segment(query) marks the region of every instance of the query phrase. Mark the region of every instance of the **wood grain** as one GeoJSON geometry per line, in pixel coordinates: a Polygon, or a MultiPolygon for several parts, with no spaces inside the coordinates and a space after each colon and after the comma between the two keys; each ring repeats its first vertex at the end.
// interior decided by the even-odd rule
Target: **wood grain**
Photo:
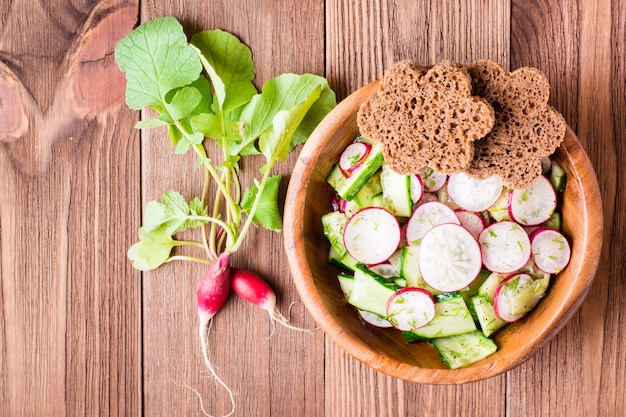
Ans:
{"type": "Polygon", "coordinates": [[[121,108],[124,94],[123,78],[113,64],[111,54],[115,44],[134,25],[136,13],[132,5],[104,2],[84,9],[77,4],[70,12],[61,5],[17,4],[3,17],[2,60],[0,67],[0,124],[12,127],[0,134],[2,177],[0,191],[5,197],[0,202],[2,302],[2,321],[0,370],[1,378],[2,415],[58,415],[75,414],[130,415],[140,412],[141,363],[140,356],[140,318],[137,302],[140,297],[138,282],[127,263],[117,262],[119,250],[131,240],[131,229],[117,225],[137,225],[139,179],[137,143],[133,143],[132,125],[137,118],[121,108]],[[11,33],[19,33],[27,37],[27,42],[11,33]],[[100,84],[109,86],[105,91],[96,87],[100,84]]]}
{"type": "MultiPolygon", "coordinates": [[[[625,249],[626,207],[621,169],[625,166],[626,116],[626,3],[620,0],[468,0],[303,0],[295,3],[284,0],[147,1],[103,0],[99,2],[14,0],[0,2],[0,416],[85,415],[161,416],[198,414],[198,397],[181,383],[199,390],[210,410],[216,413],[228,409],[227,395],[202,373],[193,297],[203,267],[176,263],[143,275],[131,269],[124,253],[136,238],[144,205],[171,187],[189,196],[197,194],[200,182],[193,158],[174,156],[166,134],[157,130],[140,135],[132,126],[145,113],[131,112],[123,104],[124,80],[113,61],[112,48],[137,22],[168,14],[180,18],[188,34],[218,27],[236,34],[253,50],[257,85],[282,72],[310,72],[327,76],[339,99],[380,76],[394,61],[410,58],[429,64],[446,58],[464,62],[487,57],[510,69],[529,64],[545,71],[552,86],[550,101],[574,129],[596,169],[602,196],[605,235],[599,273],[580,310],[553,340],[521,366],[496,378],[458,386],[433,386],[405,382],[376,372],[350,357],[318,329],[312,334],[277,328],[274,333],[265,313],[232,297],[213,325],[211,357],[221,375],[236,393],[237,416],[418,416],[618,416],[626,414],[626,322],[621,300],[625,289],[626,269],[620,260],[625,249]]],[[[292,284],[281,235],[254,230],[232,263],[261,272],[277,291],[281,312],[291,311],[292,323],[308,329],[316,327],[292,284]]],[[[276,170],[284,174],[281,198],[295,162],[295,154],[276,170]]],[[[244,166],[248,183],[261,161],[244,166]]]]}

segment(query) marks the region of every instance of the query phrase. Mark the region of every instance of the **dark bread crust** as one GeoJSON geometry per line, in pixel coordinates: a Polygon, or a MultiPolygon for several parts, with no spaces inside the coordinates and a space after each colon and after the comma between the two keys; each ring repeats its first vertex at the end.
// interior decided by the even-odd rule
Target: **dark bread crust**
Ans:
{"type": "Polygon", "coordinates": [[[492,61],[476,61],[467,67],[468,71],[472,78],[473,93],[486,99],[495,109],[496,120],[492,130],[481,140],[474,142],[475,154],[470,166],[466,170],[467,174],[480,179],[495,175],[501,176],[504,185],[512,189],[529,187],[541,174],[541,161],[542,157],[551,155],[563,141],[566,128],[566,121],[555,109],[548,105],[550,87],[547,79],[542,72],[534,68],[524,67],[509,73],[492,61]]]}
{"type": "Polygon", "coordinates": [[[395,171],[402,174],[412,174],[427,166],[445,174],[456,172],[468,167],[474,156],[474,141],[484,136],[491,130],[495,120],[493,108],[483,99],[472,95],[471,77],[465,68],[458,64],[446,61],[432,67],[419,66],[414,60],[398,62],[385,72],[380,84],[377,96],[364,103],[359,109],[357,121],[360,130],[363,135],[383,144],[383,152],[386,163],[395,171]]]}

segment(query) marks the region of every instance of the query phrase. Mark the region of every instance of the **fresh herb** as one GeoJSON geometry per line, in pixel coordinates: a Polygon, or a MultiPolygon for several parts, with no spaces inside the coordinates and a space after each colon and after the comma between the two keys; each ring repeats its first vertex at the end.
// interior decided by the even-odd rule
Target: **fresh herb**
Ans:
{"type": "Polygon", "coordinates": [[[310,74],[282,74],[268,81],[259,92],[254,84],[254,66],[251,50],[231,34],[220,30],[210,30],[195,34],[189,42],[180,23],[174,17],[162,17],[142,24],[118,43],[115,52],[116,62],[127,77],[126,102],[131,109],[138,110],[148,106],[158,113],[158,118],[139,121],[135,127],[142,129],[166,127],[176,154],[183,154],[192,150],[205,173],[201,196],[187,200],[178,192],[172,190],[164,192],[160,202],[152,201],[146,206],[143,225],[139,230],[139,241],[129,249],[128,256],[139,270],[152,270],[171,260],[187,260],[211,263],[223,252],[231,253],[238,250],[252,224],[273,231],[281,231],[282,221],[277,200],[281,175],[273,175],[271,171],[277,163],[284,162],[292,149],[305,141],[318,123],[336,104],[335,95],[324,78],[310,74]],[[239,177],[241,157],[259,155],[266,160],[259,175],[244,191],[239,177]],[[173,256],[172,249],[179,246],[204,247],[207,257],[173,256]],[[174,235],[189,229],[202,230],[202,239],[197,241],[177,240],[174,235]],[[216,155],[209,155],[205,147],[207,141],[215,141],[216,155]],[[207,202],[211,182],[217,191],[211,203],[207,202]]]}

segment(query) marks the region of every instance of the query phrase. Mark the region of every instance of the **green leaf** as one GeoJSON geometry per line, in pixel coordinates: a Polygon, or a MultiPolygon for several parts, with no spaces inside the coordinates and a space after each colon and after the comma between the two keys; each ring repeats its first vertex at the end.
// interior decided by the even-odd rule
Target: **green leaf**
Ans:
{"type": "Polygon", "coordinates": [[[300,104],[288,110],[281,111],[276,114],[272,122],[272,130],[262,134],[259,140],[259,147],[261,151],[266,158],[267,163],[262,170],[270,169],[276,161],[284,162],[291,148],[291,140],[296,129],[312,105],[319,97],[321,90],[319,85],[312,90],[307,98],[300,104]]]}
{"type": "Polygon", "coordinates": [[[194,109],[199,105],[202,98],[200,91],[193,87],[184,87],[176,92],[167,108],[170,115],[173,120],[176,121],[189,116],[194,109]]]}
{"type": "Polygon", "coordinates": [[[299,75],[290,73],[280,75],[270,80],[263,86],[261,94],[254,97],[241,113],[240,119],[245,125],[245,136],[238,149],[243,149],[271,128],[274,118],[278,112],[291,109],[305,101],[310,95],[313,90],[319,87],[321,90],[319,98],[320,102],[310,108],[311,115],[304,119],[305,124],[302,129],[298,129],[295,138],[300,143],[306,139],[314,127],[335,105],[335,95],[324,78],[310,74],[299,75]]]}
{"type": "Polygon", "coordinates": [[[224,120],[218,115],[211,113],[203,113],[192,117],[189,119],[194,130],[201,132],[207,137],[216,139],[223,137],[228,140],[239,140],[243,134],[243,127],[241,123],[224,120]]]}
{"type": "Polygon", "coordinates": [[[163,120],[157,119],[145,119],[147,120],[142,120],[136,123],[135,126],[136,129],[144,129],[158,127],[164,126],[168,126],[170,124],[169,123],[163,120]]]}
{"type": "Polygon", "coordinates": [[[198,78],[202,70],[202,65],[197,55],[187,42],[186,36],[180,23],[174,17],[162,17],[145,23],[139,26],[117,44],[115,51],[115,58],[121,70],[126,73],[127,82],[126,95],[126,102],[131,109],[140,109],[147,105],[161,106],[167,93],[172,89],[188,85],[198,78]]]}
{"type": "Polygon", "coordinates": [[[252,82],[254,78],[254,65],[250,49],[232,34],[219,30],[211,30],[198,33],[192,37],[191,44],[195,49],[206,71],[213,86],[217,106],[225,114],[247,103],[257,92],[256,88],[252,82]]]}
{"type": "Polygon", "coordinates": [[[259,223],[265,228],[269,230],[276,231],[282,230],[282,221],[278,205],[278,192],[282,176],[281,174],[269,177],[264,187],[261,195],[257,196],[259,190],[257,182],[249,186],[246,190],[242,199],[241,206],[244,211],[249,214],[253,206],[255,199],[260,198],[253,220],[259,223]]]}
{"type": "Polygon", "coordinates": [[[176,246],[176,242],[167,231],[164,226],[149,232],[143,226],[139,230],[140,241],[129,248],[127,255],[131,260],[135,268],[145,271],[156,269],[168,260],[172,249],[176,246]]]}
{"type": "Polygon", "coordinates": [[[202,205],[201,201],[197,198],[194,198],[189,205],[183,196],[175,191],[171,190],[164,193],[161,199],[161,203],[154,201],[149,202],[144,213],[143,227],[146,232],[151,232],[160,228],[164,227],[167,232],[172,235],[190,228],[195,228],[206,222],[198,219],[190,219],[191,216],[202,216],[206,215],[207,211],[202,205]]]}
{"type": "Polygon", "coordinates": [[[190,148],[191,144],[187,139],[183,137],[177,143],[175,148],[175,152],[177,155],[181,155],[186,153],[190,148]]]}

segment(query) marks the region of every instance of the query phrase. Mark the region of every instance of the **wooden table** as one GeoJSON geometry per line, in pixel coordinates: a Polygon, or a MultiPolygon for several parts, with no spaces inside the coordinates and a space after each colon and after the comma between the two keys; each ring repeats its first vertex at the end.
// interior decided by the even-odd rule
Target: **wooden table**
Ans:
{"type": "MultiPolygon", "coordinates": [[[[265,312],[231,297],[213,324],[210,353],[219,374],[234,389],[238,416],[622,416],[626,411],[626,272],[622,258],[626,249],[626,203],[623,176],[626,152],[626,2],[619,0],[506,1],[502,0],[439,1],[331,0],[326,1],[218,0],[132,1],[104,0],[100,2],[9,0],[0,5],[0,415],[5,416],[140,416],[200,415],[198,397],[184,385],[198,389],[213,414],[228,411],[228,397],[204,373],[196,329],[195,290],[205,268],[195,264],[172,263],[153,272],[137,273],[126,258],[126,249],[136,240],[144,205],[171,187],[191,196],[199,194],[202,180],[191,156],[175,157],[164,130],[139,132],[132,127],[141,116],[124,105],[125,81],[113,59],[114,45],[138,22],[169,14],[182,21],[188,34],[219,27],[235,34],[253,50],[258,86],[281,72],[309,72],[326,76],[340,100],[400,59],[413,58],[426,64],[448,59],[466,63],[479,58],[493,59],[511,70],[528,64],[544,70],[551,83],[551,103],[565,116],[587,151],[596,170],[604,203],[605,235],[601,265],[586,301],[563,330],[536,355],[506,375],[458,386],[433,386],[407,383],[373,371],[350,357],[319,331],[311,334],[279,328],[274,332],[265,312]]],[[[265,276],[278,293],[280,311],[291,311],[291,323],[308,329],[316,326],[292,285],[280,234],[254,230],[232,264],[246,266],[265,276]]],[[[283,198],[296,153],[276,170],[286,175],[280,192],[283,198]]],[[[246,163],[244,172],[254,172],[263,162],[246,163]]]]}

